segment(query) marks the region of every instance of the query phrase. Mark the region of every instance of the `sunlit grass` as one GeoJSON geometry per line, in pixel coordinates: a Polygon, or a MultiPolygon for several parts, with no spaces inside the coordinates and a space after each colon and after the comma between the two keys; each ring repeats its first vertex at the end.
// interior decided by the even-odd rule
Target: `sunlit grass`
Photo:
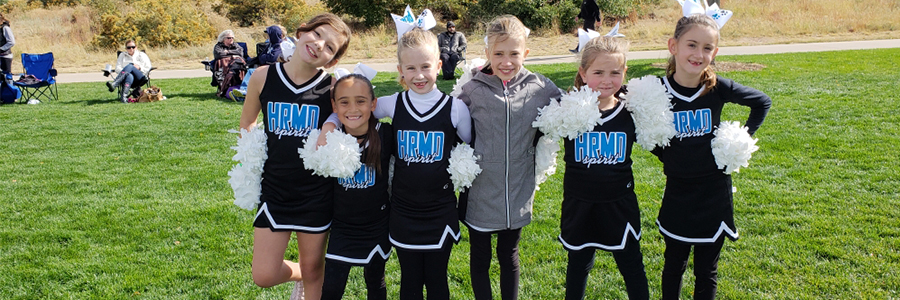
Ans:
{"type": "MultiPolygon", "coordinates": [[[[225,130],[237,128],[241,104],[215,98],[207,78],[155,80],[169,100],[145,104],[118,104],[101,83],[61,84],[61,101],[30,105],[20,104],[0,106],[4,129],[0,133],[0,273],[0,299],[87,299],[92,298],[205,299],[286,299],[292,286],[287,284],[268,289],[256,288],[250,277],[253,213],[233,206],[226,173],[231,166],[235,136],[225,130]]],[[[723,299],[883,299],[900,297],[900,199],[900,101],[895,92],[900,73],[895,63],[899,49],[721,57],[720,61],[751,62],[766,65],[762,71],[721,74],[768,93],[775,103],[758,134],[760,148],[747,168],[734,175],[736,220],[742,239],[726,243],[720,262],[719,296],[723,299]]],[[[562,299],[564,290],[565,252],[557,241],[563,170],[562,165],[536,195],[534,222],[523,230],[521,246],[521,299],[562,299]]],[[[634,152],[636,187],[642,213],[643,249],[652,298],[658,298],[664,244],[654,225],[665,181],[659,161],[637,146],[634,152]]],[[[625,299],[624,285],[610,255],[600,252],[587,287],[589,299],[625,299]]],[[[472,299],[468,268],[468,244],[466,232],[461,243],[454,248],[449,275],[453,299],[472,299]]],[[[574,64],[530,66],[564,88],[572,83],[574,64]]],[[[375,81],[380,96],[398,91],[396,73],[380,73],[375,81]]],[[[663,73],[647,60],[629,61],[629,77],[663,73]]],[[[400,274],[395,256],[387,263],[388,292],[397,297],[400,274]]],[[[360,270],[352,271],[347,299],[361,299],[365,293],[360,270]]],[[[722,119],[746,121],[747,109],[729,103],[722,119]]],[[[688,273],[682,298],[691,299],[692,275],[688,273]]],[[[296,248],[292,243],[286,258],[296,260],[296,248]]],[[[447,92],[453,83],[440,81],[439,87],[447,92]]],[[[495,264],[494,291],[499,294],[495,264]]]]}

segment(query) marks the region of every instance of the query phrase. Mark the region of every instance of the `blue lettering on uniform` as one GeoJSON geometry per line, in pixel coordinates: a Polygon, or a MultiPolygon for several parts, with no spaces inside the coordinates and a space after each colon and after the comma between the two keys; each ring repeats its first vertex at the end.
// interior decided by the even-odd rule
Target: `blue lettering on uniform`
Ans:
{"type": "Polygon", "coordinates": [[[318,129],[318,124],[320,113],[320,108],[318,105],[306,104],[301,105],[296,103],[269,102],[267,105],[268,126],[267,130],[278,135],[279,139],[283,136],[306,137],[312,129],[318,129]]]}
{"type": "Polygon", "coordinates": [[[626,157],[627,138],[627,134],[623,132],[587,132],[577,137],[574,141],[574,158],[576,162],[581,162],[589,167],[593,164],[614,164],[624,162],[626,157]]]}
{"type": "Polygon", "coordinates": [[[375,182],[375,169],[363,164],[357,172],[352,177],[342,178],[338,179],[338,183],[346,189],[363,189],[374,186],[375,182]]]}
{"type": "Polygon", "coordinates": [[[707,108],[690,111],[682,111],[674,112],[674,121],[675,127],[678,132],[676,137],[681,138],[702,136],[711,132],[712,128],[711,110],[707,108]]]}
{"type": "Polygon", "coordinates": [[[441,161],[443,157],[443,151],[445,140],[444,132],[428,132],[409,130],[397,130],[397,152],[400,159],[408,163],[432,163],[436,161],[441,161]]]}

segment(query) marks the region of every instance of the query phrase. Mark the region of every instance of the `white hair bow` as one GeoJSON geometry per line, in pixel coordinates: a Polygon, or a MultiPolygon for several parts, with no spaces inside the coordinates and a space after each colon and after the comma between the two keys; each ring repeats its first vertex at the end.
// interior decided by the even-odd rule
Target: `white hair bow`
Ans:
{"type": "Polygon", "coordinates": [[[434,27],[437,23],[432,13],[429,9],[424,9],[419,16],[415,18],[409,5],[407,6],[402,17],[391,13],[391,15],[396,27],[398,35],[398,42],[402,36],[402,35],[416,27],[418,27],[424,30],[429,30],[434,27]]]}
{"type": "Polygon", "coordinates": [[[733,14],[732,11],[720,9],[716,3],[708,6],[706,4],[706,0],[677,0],[682,6],[683,16],[687,17],[694,14],[704,14],[714,19],[720,29],[724,26],[727,21],[731,18],[733,14]]]}
{"type": "Polygon", "coordinates": [[[295,49],[295,45],[291,40],[286,38],[280,45],[281,51],[282,49],[281,55],[284,60],[285,61],[289,61],[295,49]]]}
{"type": "Polygon", "coordinates": [[[358,74],[363,76],[367,78],[371,82],[377,74],[377,71],[370,67],[361,63],[357,63],[352,72],[344,68],[335,68],[334,73],[335,79],[339,79],[350,74],[358,74]]]}
{"type": "MultiPolygon", "coordinates": [[[[578,30],[578,37],[579,41],[578,52],[582,51],[588,42],[592,39],[600,36],[600,33],[590,29],[586,31],[580,27],[578,30]]],[[[618,32],[620,24],[617,21],[616,25],[604,36],[617,37],[626,37],[618,32]]]]}
{"type": "MultiPolygon", "coordinates": [[[[526,38],[529,37],[531,31],[528,27],[525,28],[526,38]]],[[[487,47],[488,43],[488,38],[486,35],[484,38],[485,47],[487,47]]]]}

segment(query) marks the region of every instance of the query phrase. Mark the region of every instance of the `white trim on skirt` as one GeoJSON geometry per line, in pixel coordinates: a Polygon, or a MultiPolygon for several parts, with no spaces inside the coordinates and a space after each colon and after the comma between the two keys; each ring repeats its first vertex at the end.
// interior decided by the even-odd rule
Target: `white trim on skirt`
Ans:
{"type": "Polygon", "coordinates": [[[323,226],[319,227],[313,227],[294,225],[285,225],[277,224],[274,220],[267,207],[267,203],[263,203],[256,216],[254,220],[258,218],[262,214],[265,212],[265,216],[266,216],[272,228],[282,230],[288,229],[296,231],[321,232],[323,232],[329,229],[331,225],[331,222],[323,226]]]}
{"type": "Polygon", "coordinates": [[[326,253],[325,258],[329,259],[346,262],[352,264],[369,264],[371,260],[377,252],[384,260],[387,260],[390,255],[392,250],[390,248],[385,254],[385,252],[380,245],[376,245],[369,254],[367,258],[361,259],[357,259],[331,254],[326,253]]]}
{"type": "Polygon", "coordinates": [[[710,238],[690,238],[676,235],[664,229],[664,228],[657,218],[656,222],[662,234],[669,237],[683,242],[692,243],[713,243],[717,241],[723,232],[730,236],[731,238],[736,239],[738,238],[738,234],[736,231],[732,231],[723,220],[718,230],[714,236],[710,238]]]}
{"type": "Polygon", "coordinates": [[[441,236],[440,240],[437,244],[429,245],[419,245],[407,244],[401,243],[393,239],[393,238],[389,233],[389,240],[395,247],[404,249],[415,250],[433,250],[442,249],[445,241],[448,235],[452,236],[455,241],[459,241],[461,235],[461,231],[454,233],[452,228],[447,224],[443,233],[441,236]]]}
{"type": "Polygon", "coordinates": [[[572,245],[565,241],[560,234],[558,238],[563,245],[567,250],[574,251],[578,251],[588,247],[593,247],[608,251],[621,250],[625,248],[629,233],[634,236],[636,241],[639,241],[642,234],[635,231],[630,222],[626,222],[626,227],[623,233],[623,237],[621,243],[618,245],[605,245],[598,243],[586,243],[578,246],[572,245]]]}

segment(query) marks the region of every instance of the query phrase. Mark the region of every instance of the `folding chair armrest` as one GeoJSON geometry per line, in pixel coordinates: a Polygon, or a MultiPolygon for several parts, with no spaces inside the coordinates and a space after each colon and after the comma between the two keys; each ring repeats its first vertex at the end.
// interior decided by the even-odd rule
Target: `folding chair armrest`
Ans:
{"type": "Polygon", "coordinates": [[[210,71],[211,69],[211,65],[212,61],[204,60],[199,62],[204,65],[205,70],[210,71]]]}
{"type": "Polygon", "coordinates": [[[56,77],[58,75],[58,71],[55,69],[51,69],[50,68],[49,73],[51,77],[56,77]]]}

